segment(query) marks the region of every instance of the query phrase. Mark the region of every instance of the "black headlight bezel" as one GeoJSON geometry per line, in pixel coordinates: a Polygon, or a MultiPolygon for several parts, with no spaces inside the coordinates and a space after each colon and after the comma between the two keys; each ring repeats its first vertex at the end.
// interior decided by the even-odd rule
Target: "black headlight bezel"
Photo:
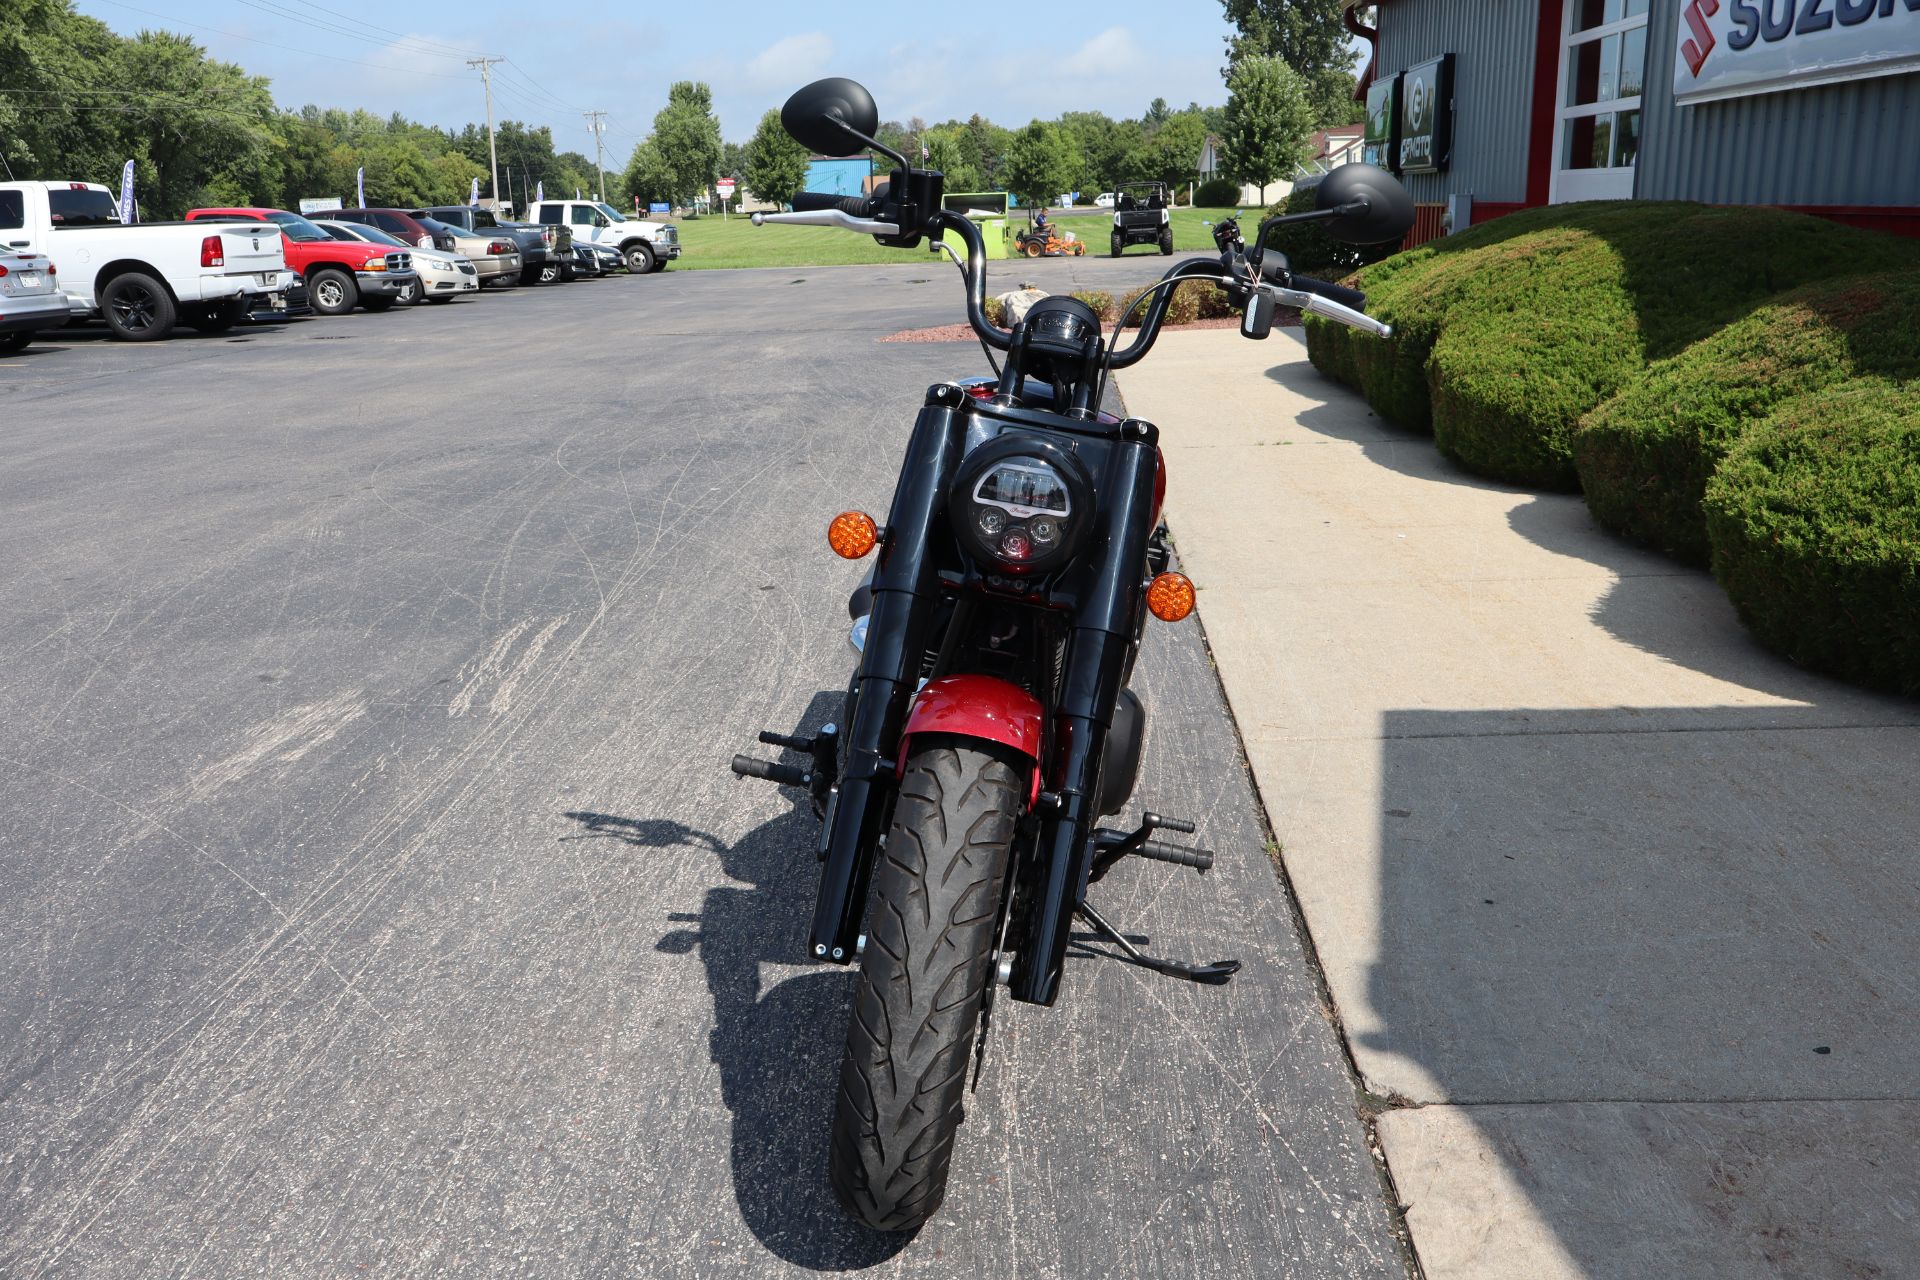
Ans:
{"type": "Polygon", "coordinates": [[[969,557],[997,572],[1016,577],[1037,577],[1055,572],[1069,564],[1082,546],[1095,522],[1095,490],[1086,466],[1072,450],[1042,436],[1007,431],[971,451],[959,467],[947,497],[948,517],[959,543],[969,557]],[[995,467],[1023,458],[1046,463],[1068,489],[1070,510],[1057,545],[1019,562],[1006,561],[979,530],[973,513],[978,505],[973,496],[982,479],[995,467]]]}

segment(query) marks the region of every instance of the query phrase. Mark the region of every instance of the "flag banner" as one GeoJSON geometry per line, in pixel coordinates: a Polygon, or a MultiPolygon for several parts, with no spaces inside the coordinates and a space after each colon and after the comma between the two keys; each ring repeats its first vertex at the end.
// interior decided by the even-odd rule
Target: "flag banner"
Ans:
{"type": "Polygon", "coordinates": [[[544,200],[544,184],[543,180],[537,184],[534,199],[537,202],[544,200]]]}
{"type": "Polygon", "coordinates": [[[479,188],[477,176],[471,180],[469,200],[469,206],[477,206],[479,203],[479,188]]]}
{"type": "Polygon", "coordinates": [[[119,206],[122,223],[131,224],[136,221],[136,209],[134,197],[135,160],[128,159],[123,168],[119,206]]]}
{"type": "Polygon", "coordinates": [[[357,169],[356,178],[357,207],[365,208],[366,204],[364,192],[364,167],[357,169]]]}

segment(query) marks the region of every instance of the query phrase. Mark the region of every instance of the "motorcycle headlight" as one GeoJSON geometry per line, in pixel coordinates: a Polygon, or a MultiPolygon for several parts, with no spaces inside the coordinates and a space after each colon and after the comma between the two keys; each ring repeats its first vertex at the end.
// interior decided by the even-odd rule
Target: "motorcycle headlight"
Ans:
{"type": "Polygon", "coordinates": [[[1068,562],[1094,517],[1091,487],[1078,463],[1058,447],[1004,436],[970,456],[957,475],[949,511],[964,546],[978,558],[1011,575],[1026,576],[1053,571],[1068,562]]]}

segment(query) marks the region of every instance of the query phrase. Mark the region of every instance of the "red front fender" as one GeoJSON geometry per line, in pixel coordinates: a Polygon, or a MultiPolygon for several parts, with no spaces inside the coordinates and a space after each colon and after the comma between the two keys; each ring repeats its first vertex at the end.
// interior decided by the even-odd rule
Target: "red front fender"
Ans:
{"type": "Polygon", "coordinates": [[[1037,794],[1043,717],[1041,705],[1030,693],[1004,681],[984,675],[957,675],[931,680],[917,694],[902,733],[898,770],[902,775],[914,735],[934,733],[992,741],[1016,750],[1034,764],[1032,793],[1037,794]]]}

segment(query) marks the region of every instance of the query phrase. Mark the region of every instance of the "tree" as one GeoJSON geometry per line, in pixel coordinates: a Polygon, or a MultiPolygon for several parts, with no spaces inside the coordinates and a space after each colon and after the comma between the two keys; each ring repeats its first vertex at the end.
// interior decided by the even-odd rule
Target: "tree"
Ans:
{"type": "Polygon", "coordinates": [[[1151,136],[1142,149],[1136,161],[1141,172],[1140,180],[1162,181],[1172,188],[1182,186],[1197,175],[1201,154],[1205,146],[1207,129],[1200,113],[1182,111],[1171,115],[1151,136]]]}
{"type": "Polygon", "coordinates": [[[744,149],[745,159],[742,174],[746,187],[759,199],[783,204],[791,201],[795,193],[803,189],[809,165],[809,150],[791,137],[781,125],[779,110],[769,110],[763,115],[753,136],[744,149]]]}
{"type": "Polygon", "coordinates": [[[1262,204],[1266,203],[1265,187],[1271,182],[1290,175],[1305,156],[1314,121],[1304,79],[1278,58],[1261,55],[1246,55],[1236,62],[1227,80],[1229,91],[1222,136],[1222,157],[1228,175],[1238,181],[1259,184],[1262,204]]]}
{"type": "Polygon", "coordinates": [[[670,85],[667,104],[655,117],[651,139],[658,166],[657,180],[665,186],[663,196],[674,204],[686,205],[709,190],[719,167],[722,147],[719,123],[713,114],[711,90],[703,82],[683,81],[670,85]]]}
{"type": "Polygon", "coordinates": [[[1143,123],[1150,131],[1167,122],[1172,113],[1164,97],[1155,97],[1149,105],[1143,117],[1143,123]]]}
{"type": "Polygon", "coordinates": [[[1046,204],[1071,188],[1082,168],[1083,160],[1068,133],[1050,122],[1034,121],[1015,133],[1008,149],[1001,179],[1007,190],[1030,204],[1046,204]]]}
{"type": "Polygon", "coordinates": [[[674,180],[667,172],[653,139],[649,138],[636,146],[622,177],[622,186],[628,198],[637,199],[643,204],[659,201],[670,203],[675,201],[674,180]]]}
{"type": "Polygon", "coordinates": [[[927,166],[945,174],[945,190],[952,192],[977,192],[986,188],[985,175],[967,158],[961,129],[942,126],[927,131],[926,142],[929,153],[927,166]]]}
{"type": "Polygon", "coordinates": [[[1228,39],[1230,67],[1249,55],[1275,55],[1306,79],[1316,126],[1348,117],[1354,83],[1352,74],[1357,58],[1341,19],[1343,0],[1222,0],[1226,18],[1239,32],[1228,39]]]}

